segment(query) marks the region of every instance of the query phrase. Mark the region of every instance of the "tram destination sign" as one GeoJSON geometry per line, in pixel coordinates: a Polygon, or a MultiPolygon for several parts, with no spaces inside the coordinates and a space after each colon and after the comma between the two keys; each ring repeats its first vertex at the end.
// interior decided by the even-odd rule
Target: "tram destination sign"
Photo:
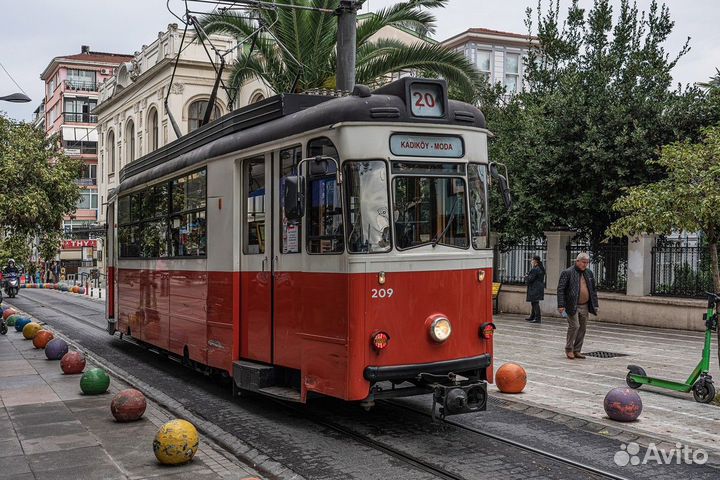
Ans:
{"type": "Polygon", "coordinates": [[[435,136],[404,134],[395,134],[390,136],[390,149],[393,154],[399,156],[428,157],[457,158],[461,158],[464,154],[464,147],[462,139],[456,136],[435,136]]]}

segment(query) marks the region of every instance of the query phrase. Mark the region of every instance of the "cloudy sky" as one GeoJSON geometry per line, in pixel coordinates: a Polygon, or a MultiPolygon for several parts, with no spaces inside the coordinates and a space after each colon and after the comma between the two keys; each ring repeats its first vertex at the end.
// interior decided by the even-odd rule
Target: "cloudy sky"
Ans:
{"type": "MultiPolygon", "coordinates": [[[[0,103],[0,108],[11,117],[21,120],[29,120],[43,95],[43,84],[38,76],[55,56],[79,53],[81,45],[89,45],[93,51],[121,53],[132,53],[157,38],[157,33],[166,29],[167,24],[176,21],[167,10],[165,0],[26,0],[3,2],[3,25],[0,31],[0,61],[34,102],[27,104],[0,103]]],[[[676,53],[690,36],[691,51],[677,63],[674,73],[675,80],[684,84],[707,80],[720,65],[720,2],[715,0],[665,0],[676,26],[666,46],[667,52],[676,53]]],[[[473,26],[522,33],[526,31],[523,23],[527,6],[537,7],[537,0],[450,0],[447,9],[438,12],[437,39],[445,39],[473,26]]],[[[0,96],[19,91],[6,73],[0,69],[0,96]]],[[[391,0],[368,0],[363,11],[378,9],[397,2],[391,0]]],[[[183,11],[183,0],[170,0],[170,6],[177,12],[183,11]]],[[[647,9],[651,0],[638,0],[639,9],[647,9]]],[[[580,0],[581,6],[592,6],[592,0],[580,0]]],[[[566,6],[570,0],[561,0],[561,6],[566,6]]]]}

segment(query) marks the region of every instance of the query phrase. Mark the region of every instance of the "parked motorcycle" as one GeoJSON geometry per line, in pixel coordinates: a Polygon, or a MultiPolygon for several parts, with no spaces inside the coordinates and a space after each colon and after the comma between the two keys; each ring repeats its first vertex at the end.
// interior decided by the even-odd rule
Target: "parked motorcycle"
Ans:
{"type": "Polygon", "coordinates": [[[14,298],[17,294],[19,290],[20,283],[18,275],[14,273],[10,273],[5,275],[4,286],[5,294],[11,298],[14,298]]]}

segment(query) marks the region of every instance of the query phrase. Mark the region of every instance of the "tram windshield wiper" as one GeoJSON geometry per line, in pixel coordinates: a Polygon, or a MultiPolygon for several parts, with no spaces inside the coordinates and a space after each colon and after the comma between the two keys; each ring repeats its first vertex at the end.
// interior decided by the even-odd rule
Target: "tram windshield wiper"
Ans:
{"type": "Polygon", "coordinates": [[[446,234],[453,222],[455,218],[455,212],[456,208],[459,203],[459,197],[456,197],[455,201],[451,209],[450,213],[450,217],[446,225],[443,230],[440,234],[435,236],[431,241],[433,247],[435,247],[446,234]]]}

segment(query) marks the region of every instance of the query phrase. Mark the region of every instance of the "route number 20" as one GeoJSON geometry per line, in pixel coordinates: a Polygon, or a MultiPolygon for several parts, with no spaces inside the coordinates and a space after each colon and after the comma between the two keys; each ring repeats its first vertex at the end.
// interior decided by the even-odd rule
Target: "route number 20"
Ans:
{"type": "Polygon", "coordinates": [[[425,93],[424,95],[420,92],[414,92],[413,95],[415,99],[415,107],[424,107],[426,106],[430,108],[435,108],[437,101],[432,93],[425,93]]]}
{"type": "Polygon", "coordinates": [[[379,299],[387,298],[391,297],[394,293],[394,290],[391,288],[382,288],[378,289],[371,289],[371,298],[381,298],[379,299]]]}
{"type": "Polygon", "coordinates": [[[421,82],[413,82],[410,87],[410,96],[411,94],[410,104],[413,115],[419,117],[442,117],[444,114],[444,96],[442,87],[438,84],[425,83],[421,82]]]}

